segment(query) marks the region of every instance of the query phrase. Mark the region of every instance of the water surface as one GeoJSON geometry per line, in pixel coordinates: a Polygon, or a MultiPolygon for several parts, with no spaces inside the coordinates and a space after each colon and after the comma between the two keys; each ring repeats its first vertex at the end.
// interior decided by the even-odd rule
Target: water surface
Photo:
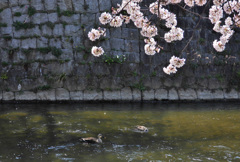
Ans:
{"type": "Polygon", "coordinates": [[[159,104],[155,103],[135,104],[101,104],[4,104],[0,105],[0,161],[22,161],[26,162],[39,161],[95,161],[99,162],[114,161],[220,161],[240,161],[240,103],[205,103],[183,104],[159,104]],[[91,136],[95,137],[101,132],[105,137],[102,144],[95,144],[89,145],[83,144],[78,140],[82,137],[86,137],[91,136]],[[149,132],[145,133],[133,132],[134,125],[143,125],[149,127],[149,132]]]}

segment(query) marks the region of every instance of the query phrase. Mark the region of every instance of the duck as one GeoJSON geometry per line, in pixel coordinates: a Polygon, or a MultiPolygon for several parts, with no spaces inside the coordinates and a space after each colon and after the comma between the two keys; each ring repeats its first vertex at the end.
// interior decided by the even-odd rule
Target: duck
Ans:
{"type": "Polygon", "coordinates": [[[148,132],[148,128],[144,126],[140,125],[136,125],[138,126],[135,126],[135,130],[138,132],[148,132]]]}
{"type": "Polygon", "coordinates": [[[98,134],[97,138],[93,137],[81,138],[80,139],[81,142],[90,143],[102,143],[102,139],[100,139],[104,136],[102,134],[98,134]]]}

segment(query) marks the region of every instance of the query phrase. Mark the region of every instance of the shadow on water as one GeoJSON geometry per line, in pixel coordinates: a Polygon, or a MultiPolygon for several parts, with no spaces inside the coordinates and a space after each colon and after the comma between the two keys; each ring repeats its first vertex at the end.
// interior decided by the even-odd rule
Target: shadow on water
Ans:
{"type": "Polygon", "coordinates": [[[130,161],[143,160],[148,161],[152,160],[169,161],[236,161],[240,160],[240,103],[177,103],[173,104],[167,103],[163,104],[157,103],[121,103],[115,104],[100,103],[96,104],[0,104],[0,161],[15,161],[13,160],[26,161],[130,161]],[[80,142],[80,137],[95,137],[101,132],[105,137],[102,144],[84,144],[80,142]],[[150,132],[144,133],[133,131],[135,125],[146,125],[150,132]]]}

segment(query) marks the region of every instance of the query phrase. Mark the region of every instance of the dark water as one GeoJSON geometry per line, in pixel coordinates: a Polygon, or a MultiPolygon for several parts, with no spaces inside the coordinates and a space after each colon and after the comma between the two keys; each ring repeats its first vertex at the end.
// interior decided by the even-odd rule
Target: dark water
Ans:
{"type": "Polygon", "coordinates": [[[22,161],[26,162],[41,161],[94,161],[99,162],[114,161],[240,161],[240,103],[212,103],[184,104],[160,104],[147,103],[143,104],[51,104],[38,104],[0,105],[0,161],[22,161]],[[79,140],[80,137],[96,136],[100,133],[104,134],[103,144],[94,144],[90,145],[82,144],[79,140]],[[136,125],[146,125],[149,129],[149,133],[144,133],[134,132],[132,128],[136,125]]]}

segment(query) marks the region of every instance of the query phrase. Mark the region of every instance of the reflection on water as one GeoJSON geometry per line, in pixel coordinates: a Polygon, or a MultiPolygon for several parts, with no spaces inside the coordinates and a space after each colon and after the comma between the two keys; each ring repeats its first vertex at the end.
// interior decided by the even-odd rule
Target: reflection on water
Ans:
{"type": "Polygon", "coordinates": [[[14,105],[0,105],[0,161],[13,161],[18,160],[26,162],[35,161],[131,161],[141,160],[150,161],[236,161],[240,161],[240,104],[236,103],[212,103],[184,104],[164,104],[148,103],[142,104],[61,104],[52,105],[42,104],[26,105],[22,104],[14,105]],[[104,134],[103,144],[95,144],[91,145],[83,144],[78,140],[82,137],[86,137],[91,136],[96,137],[100,133],[104,134]],[[141,133],[133,131],[135,125],[144,125],[148,127],[149,133],[141,133]]]}

